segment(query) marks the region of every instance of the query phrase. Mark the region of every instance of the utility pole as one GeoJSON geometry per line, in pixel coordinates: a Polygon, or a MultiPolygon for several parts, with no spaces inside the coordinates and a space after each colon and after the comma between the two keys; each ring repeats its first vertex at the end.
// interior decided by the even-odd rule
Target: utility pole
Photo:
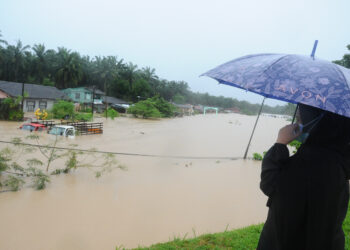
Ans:
{"type": "Polygon", "coordinates": [[[104,85],[105,99],[105,110],[106,116],[105,114],[106,118],[107,119],[108,119],[108,115],[107,112],[108,108],[107,97],[107,84],[105,80],[104,85]]]}
{"type": "Polygon", "coordinates": [[[94,103],[95,89],[95,85],[93,85],[92,101],[92,116],[93,118],[94,110],[94,103]]]}
{"type": "Polygon", "coordinates": [[[21,93],[22,97],[21,104],[21,109],[24,114],[24,83],[22,83],[22,95],[21,93]]]}

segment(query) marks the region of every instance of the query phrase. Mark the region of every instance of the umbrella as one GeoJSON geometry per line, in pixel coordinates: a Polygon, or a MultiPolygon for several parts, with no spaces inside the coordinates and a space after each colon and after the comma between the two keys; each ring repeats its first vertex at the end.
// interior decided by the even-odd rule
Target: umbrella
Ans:
{"type": "MultiPolygon", "coordinates": [[[[311,106],[332,112],[350,118],[350,70],[341,66],[325,60],[318,59],[314,57],[318,41],[316,39],[311,56],[296,55],[290,54],[257,54],[241,57],[221,65],[203,74],[216,80],[220,83],[236,87],[259,94],[265,97],[284,101],[296,104],[302,103],[311,106]]],[[[246,157],[250,142],[262,109],[262,103],[244,158],[246,157]]]]}

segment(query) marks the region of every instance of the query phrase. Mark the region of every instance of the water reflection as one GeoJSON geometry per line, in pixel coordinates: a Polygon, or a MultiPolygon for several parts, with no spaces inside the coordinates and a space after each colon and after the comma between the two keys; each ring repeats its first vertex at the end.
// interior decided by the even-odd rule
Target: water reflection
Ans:
{"type": "MultiPolygon", "coordinates": [[[[263,221],[266,217],[265,198],[259,190],[260,163],[252,161],[236,160],[198,160],[117,156],[119,162],[128,167],[128,171],[116,171],[97,179],[87,170],[81,169],[69,175],[52,177],[52,181],[45,190],[41,191],[26,188],[16,193],[0,193],[0,220],[3,225],[0,229],[0,249],[114,249],[118,245],[133,247],[150,244],[171,239],[175,236],[193,236],[193,230],[198,234],[223,231],[227,226],[231,229],[263,221]]],[[[158,121],[149,121],[124,118],[104,122],[105,130],[103,135],[78,136],[74,141],[65,138],[61,143],[67,145],[74,143],[85,149],[94,147],[100,150],[152,154],[199,156],[242,156],[254,123],[255,117],[232,114],[232,115],[213,115],[188,117],[158,121]]],[[[264,152],[274,141],[278,128],[286,124],[285,120],[261,116],[249,155],[253,152],[264,152]]],[[[20,124],[14,123],[0,122],[0,137],[4,140],[29,134],[16,129],[20,124]]],[[[53,139],[44,133],[41,141],[46,142],[53,139]]]]}

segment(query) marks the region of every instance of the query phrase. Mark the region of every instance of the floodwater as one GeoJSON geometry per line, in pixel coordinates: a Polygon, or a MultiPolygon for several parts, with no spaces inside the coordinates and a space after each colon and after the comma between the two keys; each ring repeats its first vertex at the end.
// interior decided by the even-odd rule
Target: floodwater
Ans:
{"type": "MultiPolygon", "coordinates": [[[[52,176],[51,181],[45,190],[37,191],[30,187],[24,187],[21,191],[0,193],[0,249],[54,250],[63,249],[69,250],[114,249],[118,246],[130,248],[149,245],[170,240],[176,237],[187,238],[206,233],[212,233],[241,227],[262,222],[266,219],[266,198],[259,189],[260,162],[249,160],[231,160],[224,157],[243,157],[256,117],[233,114],[212,114],[154,121],[121,117],[114,120],[99,119],[104,122],[104,135],[93,135],[79,136],[74,139],[63,138],[59,143],[60,146],[67,146],[73,143],[84,149],[94,148],[103,151],[174,156],[214,157],[211,159],[190,159],[149,157],[117,155],[118,162],[127,167],[126,171],[116,170],[97,179],[90,170],[81,168],[68,175],[52,176]]],[[[248,154],[266,151],[275,141],[278,129],[288,123],[285,119],[262,116],[260,120],[248,154]]],[[[17,130],[20,123],[0,122],[0,140],[9,140],[14,137],[25,137],[29,132],[17,130]]],[[[41,142],[46,143],[53,137],[42,132],[41,142]]],[[[0,143],[0,149],[7,145],[0,143]]],[[[58,166],[64,162],[57,162],[58,166]]]]}

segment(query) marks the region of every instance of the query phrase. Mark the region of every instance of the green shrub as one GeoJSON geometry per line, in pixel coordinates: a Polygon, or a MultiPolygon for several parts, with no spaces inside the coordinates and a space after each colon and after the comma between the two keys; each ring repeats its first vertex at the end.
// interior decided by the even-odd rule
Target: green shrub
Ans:
{"type": "Polygon", "coordinates": [[[150,98],[149,98],[151,102],[153,102],[155,107],[158,109],[162,116],[163,117],[170,117],[174,116],[174,113],[176,109],[175,106],[170,103],[166,101],[161,97],[157,96],[154,97],[150,98]]]}
{"type": "Polygon", "coordinates": [[[51,81],[51,79],[46,77],[45,77],[42,82],[42,85],[47,86],[55,86],[55,82],[51,81]]]}
{"type": "Polygon", "coordinates": [[[115,110],[112,108],[108,108],[108,109],[104,111],[104,115],[106,118],[106,114],[107,112],[107,117],[112,118],[110,119],[114,120],[114,118],[119,116],[119,113],[115,110]]]}
{"type": "Polygon", "coordinates": [[[23,112],[21,110],[11,109],[10,108],[8,119],[11,121],[22,121],[24,116],[23,112]]]}
{"type": "Polygon", "coordinates": [[[149,99],[146,99],[148,100],[141,101],[135,104],[128,109],[128,113],[132,114],[136,117],[142,116],[140,117],[144,118],[157,118],[161,117],[161,113],[159,111],[155,106],[153,102],[149,99]]]}
{"type": "Polygon", "coordinates": [[[47,111],[48,115],[46,119],[49,120],[50,120],[54,119],[54,115],[53,115],[52,111],[47,111]]]}
{"type": "Polygon", "coordinates": [[[75,113],[73,117],[74,120],[81,121],[90,121],[94,118],[93,117],[92,113],[75,113]]]}
{"type": "Polygon", "coordinates": [[[132,106],[128,109],[128,113],[130,113],[137,117],[141,116],[144,118],[155,117],[153,118],[166,117],[171,117],[175,115],[176,107],[162,98],[158,96],[156,96],[139,102],[132,106]]]}
{"type": "Polygon", "coordinates": [[[66,116],[73,117],[74,115],[74,104],[70,102],[64,101],[60,101],[54,104],[52,109],[53,117],[56,119],[62,119],[66,117],[66,116]]]}
{"type": "Polygon", "coordinates": [[[253,153],[253,160],[262,161],[263,157],[261,154],[257,153],[253,153]]]}
{"type": "Polygon", "coordinates": [[[18,176],[13,176],[11,175],[5,180],[4,185],[4,186],[8,187],[11,191],[17,191],[23,186],[24,182],[21,178],[16,177],[18,176]]]}
{"type": "Polygon", "coordinates": [[[86,107],[87,108],[83,108],[79,111],[81,112],[88,113],[92,113],[92,108],[86,107]]]}
{"type": "Polygon", "coordinates": [[[3,99],[0,103],[0,119],[8,120],[13,121],[19,121],[23,120],[23,117],[24,115],[21,109],[20,103],[22,99],[23,98],[19,97],[17,98],[7,98],[3,99]]]}

